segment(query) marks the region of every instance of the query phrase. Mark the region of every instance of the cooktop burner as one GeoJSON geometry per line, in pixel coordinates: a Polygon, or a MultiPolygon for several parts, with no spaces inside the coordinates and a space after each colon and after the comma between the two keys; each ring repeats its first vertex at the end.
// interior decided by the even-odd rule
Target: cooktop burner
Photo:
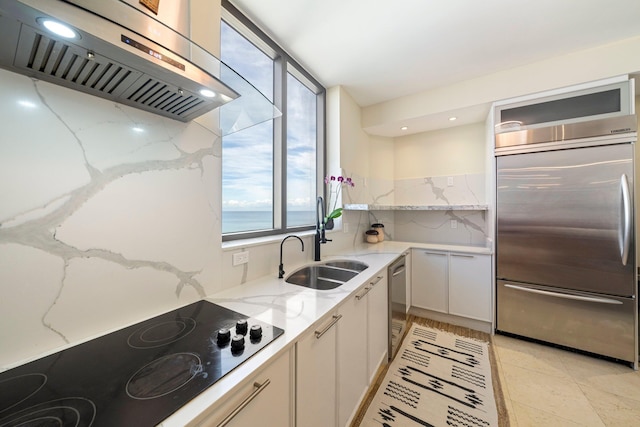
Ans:
{"type": "Polygon", "coordinates": [[[206,301],[195,303],[7,371],[0,374],[0,427],[35,426],[83,427],[102,426],[155,426],[222,377],[245,361],[283,333],[281,329],[206,301]]]}

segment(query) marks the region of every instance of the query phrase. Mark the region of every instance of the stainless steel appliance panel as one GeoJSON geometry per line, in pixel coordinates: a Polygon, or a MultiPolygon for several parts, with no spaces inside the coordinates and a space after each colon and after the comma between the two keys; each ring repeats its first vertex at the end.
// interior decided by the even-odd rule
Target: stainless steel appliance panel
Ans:
{"type": "Polygon", "coordinates": [[[497,292],[500,308],[497,313],[497,327],[499,331],[511,333],[632,362],[637,359],[635,343],[634,306],[638,302],[633,298],[609,297],[599,297],[584,293],[554,288],[544,287],[516,282],[500,280],[497,283],[497,292]]]}
{"type": "Polygon", "coordinates": [[[406,327],[407,312],[406,301],[406,256],[402,255],[399,259],[389,266],[388,270],[389,284],[389,329],[389,361],[393,358],[398,349],[406,327]]]}
{"type": "MultiPolygon", "coordinates": [[[[497,278],[595,293],[629,297],[635,294],[635,259],[633,193],[633,144],[624,144],[510,155],[497,158],[497,278]]],[[[500,300],[500,308],[506,304],[500,300]]]]}

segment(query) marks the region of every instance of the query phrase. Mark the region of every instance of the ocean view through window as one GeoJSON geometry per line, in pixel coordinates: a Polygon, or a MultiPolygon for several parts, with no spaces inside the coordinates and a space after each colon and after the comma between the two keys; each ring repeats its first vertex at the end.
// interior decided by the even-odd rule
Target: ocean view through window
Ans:
{"type": "Polygon", "coordinates": [[[278,46],[249,21],[227,1],[223,0],[223,19],[221,23],[221,60],[242,75],[282,112],[282,116],[222,137],[222,237],[224,241],[311,229],[315,226],[315,200],[322,192],[322,185],[324,150],[324,88],[278,46]]]}

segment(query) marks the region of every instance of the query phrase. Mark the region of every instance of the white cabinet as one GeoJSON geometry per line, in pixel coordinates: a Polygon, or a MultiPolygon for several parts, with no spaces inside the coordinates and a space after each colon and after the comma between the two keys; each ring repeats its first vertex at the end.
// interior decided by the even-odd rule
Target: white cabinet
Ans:
{"type": "Polygon", "coordinates": [[[387,361],[389,341],[388,329],[389,325],[388,286],[387,278],[385,274],[378,274],[369,284],[370,289],[367,295],[367,305],[368,319],[367,323],[368,345],[368,375],[367,379],[369,384],[373,381],[379,367],[387,361]]]}
{"type": "Polygon", "coordinates": [[[197,425],[204,427],[215,427],[219,426],[238,427],[257,425],[268,427],[282,427],[293,426],[292,368],[293,368],[290,352],[286,352],[251,378],[248,384],[242,387],[228,398],[224,399],[223,403],[197,425]]]}
{"type": "Polygon", "coordinates": [[[416,307],[488,322],[492,321],[492,280],[491,255],[413,249],[412,254],[412,305],[416,307]]]}
{"type": "Polygon", "coordinates": [[[352,417],[368,387],[367,364],[367,294],[369,290],[368,284],[364,289],[360,290],[358,294],[347,299],[339,308],[339,313],[343,316],[337,330],[337,367],[338,389],[337,393],[338,411],[338,426],[345,426],[352,417]]]}
{"type": "Polygon", "coordinates": [[[412,254],[412,268],[411,272],[412,294],[412,305],[417,307],[445,313],[448,313],[448,252],[437,252],[413,249],[412,254]]]}
{"type": "Polygon", "coordinates": [[[345,300],[334,313],[296,343],[296,414],[297,426],[312,427],[344,426],[349,425],[368,389],[371,380],[380,363],[386,361],[386,356],[388,341],[388,327],[387,284],[385,272],[380,272],[355,294],[345,300]]]}
{"type": "Polygon", "coordinates": [[[337,364],[336,355],[336,336],[337,324],[342,320],[340,315],[334,314],[330,318],[299,340],[296,344],[296,412],[297,426],[322,427],[336,426],[337,413],[336,396],[337,383],[336,368],[337,364]]]}
{"type": "Polygon", "coordinates": [[[485,255],[451,253],[449,259],[450,266],[449,271],[449,313],[474,319],[491,322],[492,318],[491,305],[492,298],[491,285],[491,256],[485,255]]]}

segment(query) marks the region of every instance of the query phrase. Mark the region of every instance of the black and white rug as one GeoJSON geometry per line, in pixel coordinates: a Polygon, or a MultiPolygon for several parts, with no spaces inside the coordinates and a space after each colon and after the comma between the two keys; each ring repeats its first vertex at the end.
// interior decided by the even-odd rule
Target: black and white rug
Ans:
{"type": "Polygon", "coordinates": [[[488,343],[456,335],[451,333],[414,324],[408,332],[401,347],[389,368],[360,425],[370,427],[458,426],[463,427],[483,427],[498,426],[498,417],[492,385],[488,343]]]}

